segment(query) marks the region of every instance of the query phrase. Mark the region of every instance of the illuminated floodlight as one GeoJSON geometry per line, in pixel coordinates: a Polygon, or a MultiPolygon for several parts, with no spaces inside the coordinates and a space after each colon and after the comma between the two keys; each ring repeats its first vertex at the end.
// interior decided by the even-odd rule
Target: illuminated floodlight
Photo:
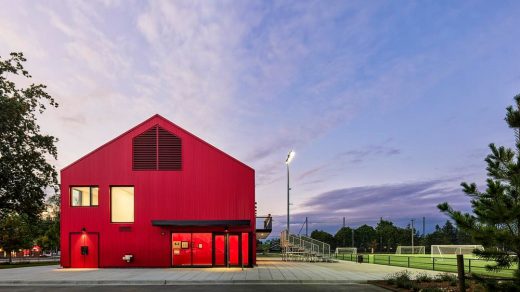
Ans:
{"type": "Polygon", "coordinates": [[[285,164],[286,163],[287,165],[290,164],[293,159],[295,155],[295,154],[294,150],[291,150],[288,154],[285,164]]]}

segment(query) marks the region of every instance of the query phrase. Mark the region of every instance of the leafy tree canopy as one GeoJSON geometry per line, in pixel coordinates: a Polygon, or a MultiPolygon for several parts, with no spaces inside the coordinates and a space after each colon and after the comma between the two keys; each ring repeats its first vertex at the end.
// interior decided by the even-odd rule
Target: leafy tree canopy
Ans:
{"type": "Polygon", "coordinates": [[[336,248],[336,243],[334,237],[329,233],[322,230],[313,230],[311,234],[311,238],[324,242],[330,245],[332,251],[333,250],[336,248]]]}
{"type": "Polygon", "coordinates": [[[37,123],[37,114],[42,114],[48,106],[57,107],[58,105],[54,100],[45,90],[46,86],[41,84],[32,84],[24,88],[19,87],[13,80],[15,78],[30,79],[31,75],[24,69],[23,64],[26,60],[22,53],[11,53],[9,58],[5,59],[0,58],[0,216],[13,212],[26,215],[33,218],[39,215],[44,207],[45,188],[54,188],[57,192],[57,174],[54,166],[46,162],[49,157],[57,158],[57,150],[55,144],[57,140],[54,136],[42,134],[37,123]]]}
{"type": "Polygon", "coordinates": [[[0,245],[4,250],[8,252],[9,256],[9,261],[11,264],[11,251],[15,251],[21,249],[27,249],[32,247],[32,236],[30,226],[27,220],[27,216],[14,213],[6,214],[0,218],[0,245]]]}

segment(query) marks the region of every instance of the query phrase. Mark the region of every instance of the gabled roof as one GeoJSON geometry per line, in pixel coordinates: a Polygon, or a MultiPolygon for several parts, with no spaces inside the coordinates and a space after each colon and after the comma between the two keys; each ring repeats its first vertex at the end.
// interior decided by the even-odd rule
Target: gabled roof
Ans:
{"type": "Polygon", "coordinates": [[[161,120],[166,122],[172,125],[182,131],[186,134],[199,141],[203,143],[209,147],[214,149],[244,166],[252,170],[255,170],[249,166],[237,159],[214,146],[195,135],[174,123],[169,120],[158,114],[156,114],[142,122],[123,133],[111,140],[105,143],[94,150],[88,153],[79,159],[70,164],[62,169],[60,170],[63,171],[71,167],[77,163],[90,156],[107,146],[133,131],[142,125],[152,120],[161,120]]]}

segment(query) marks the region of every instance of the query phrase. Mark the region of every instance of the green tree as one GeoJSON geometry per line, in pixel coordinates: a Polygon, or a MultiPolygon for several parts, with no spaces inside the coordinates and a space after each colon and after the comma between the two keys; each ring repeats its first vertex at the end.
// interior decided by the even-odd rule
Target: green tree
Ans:
{"type": "MultiPolygon", "coordinates": [[[[469,233],[476,241],[484,246],[485,250],[476,250],[475,254],[482,258],[493,261],[494,264],[490,264],[486,267],[491,270],[498,270],[511,267],[514,263],[518,263],[518,257],[520,253],[520,131],[520,95],[515,96],[516,108],[508,107],[505,119],[509,127],[515,131],[516,143],[514,150],[503,146],[498,147],[494,144],[489,145],[491,152],[485,160],[487,164],[487,186],[485,191],[480,191],[475,183],[462,183],[463,190],[471,199],[473,214],[456,211],[446,202],[438,205],[439,209],[453,219],[459,228],[469,233]],[[510,256],[512,253],[515,257],[510,256]]],[[[518,268],[515,272],[515,282],[516,288],[520,288],[520,273],[518,268]]]]}
{"type": "Polygon", "coordinates": [[[358,249],[358,253],[360,251],[368,252],[366,251],[371,251],[371,248],[374,247],[374,240],[377,244],[377,236],[376,232],[374,228],[368,225],[364,224],[356,229],[355,232],[355,244],[358,249]]]}
{"type": "Polygon", "coordinates": [[[338,230],[334,236],[335,241],[337,247],[351,247],[352,245],[352,232],[353,232],[352,228],[348,227],[343,227],[338,230]]]}
{"type": "Polygon", "coordinates": [[[380,252],[391,252],[396,250],[398,240],[399,228],[394,225],[391,221],[386,221],[381,218],[377,225],[375,229],[376,233],[377,240],[379,244],[378,246],[380,252]]]}
{"type": "Polygon", "coordinates": [[[324,242],[330,245],[331,251],[335,250],[336,246],[336,242],[335,241],[334,236],[329,233],[322,230],[313,230],[311,234],[311,238],[324,242]]]}
{"type": "Polygon", "coordinates": [[[48,105],[55,107],[59,106],[45,90],[46,86],[41,84],[32,84],[24,88],[18,88],[12,79],[21,77],[28,79],[32,78],[24,68],[22,63],[26,61],[22,53],[11,53],[9,58],[4,60],[0,56],[0,215],[14,212],[36,218],[41,212],[44,206],[45,190],[53,187],[57,192],[57,174],[54,166],[47,162],[48,157],[57,158],[57,150],[55,146],[57,139],[53,136],[42,134],[36,120],[36,113],[42,114],[48,105]]]}
{"type": "Polygon", "coordinates": [[[36,238],[36,244],[40,246],[44,251],[51,251],[55,252],[59,249],[60,237],[60,221],[59,194],[55,194],[48,199],[46,206],[46,211],[42,215],[37,224],[32,224],[33,228],[33,233],[36,238]]]}
{"type": "Polygon", "coordinates": [[[447,220],[441,231],[444,238],[444,240],[446,243],[447,244],[458,244],[457,233],[457,228],[448,220],[447,220]]]}
{"type": "Polygon", "coordinates": [[[21,249],[31,248],[32,240],[32,234],[27,220],[27,216],[18,214],[13,212],[14,213],[3,214],[0,218],[0,246],[8,253],[9,257],[9,263],[12,263],[12,256],[11,252],[21,249]]]}

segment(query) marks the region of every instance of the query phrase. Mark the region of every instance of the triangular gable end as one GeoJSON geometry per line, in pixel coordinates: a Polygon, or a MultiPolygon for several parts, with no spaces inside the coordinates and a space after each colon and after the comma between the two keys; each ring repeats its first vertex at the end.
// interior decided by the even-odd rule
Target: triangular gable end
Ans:
{"type": "Polygon", "coordinates": [[[161,120],[166,122],[172,125],[177,128],[181,131],[195,139],[203,143],[213,149],[221,153],[237,162],[246,167],[252,170],[255,170],[249,166],[237,159],[221,150],[209,143],[188,131],[167,119],[162,116],[158,114],[156,114],[151,117],[140,123],[128,130],[107,142],[90,152],[80,158],[72,163],[61,169],[61,173],[62,172],[97,152],[114,142],[136,130],[138,128],[144,124],[149,122],[153,120],[161,120]]]}

